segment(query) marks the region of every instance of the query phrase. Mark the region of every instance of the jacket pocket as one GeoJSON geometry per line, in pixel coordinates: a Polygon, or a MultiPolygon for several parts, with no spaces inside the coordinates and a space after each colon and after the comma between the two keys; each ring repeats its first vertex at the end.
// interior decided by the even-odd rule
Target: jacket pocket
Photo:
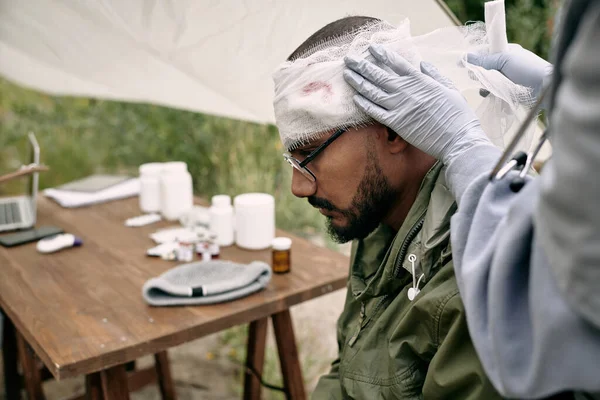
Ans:
{"type": "Polygon", "coordinates": [[[342,386],[345,392],[345,398],[352,399],[358,399],[372,400],[379,399],[394,399],[405,400],[422,399],[422,389],[425,378],[425,374],[422,370],[418,368],[419,363],[415,362],[409,367],[390,376],[370,376],[352,371],[344,371],[342,379],[342,386]]]}

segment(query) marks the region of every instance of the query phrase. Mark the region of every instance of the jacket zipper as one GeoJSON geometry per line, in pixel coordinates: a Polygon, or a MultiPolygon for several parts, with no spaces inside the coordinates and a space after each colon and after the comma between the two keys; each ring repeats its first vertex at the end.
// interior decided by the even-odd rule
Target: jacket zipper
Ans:
{"type": "MultiPolygon", "coordinates": [[[[403,260],[406,255],[410,243],[421,229],[424,223],[424,218],[422,218],[410,230],[404,240],[400,251],[399,256],[396,260],[396,264],[394,272],[394,276],[397,276],[397,272],[400,265],[401,260],[403,260]]],[[[361,302],[361,307],[357,329],[347,344],[351,347],[355,344],[362,329],[366,314],[366,306],[364,302],[361,302]]],[[[373,310],[372,314],[374,316],[387,299],[389,295],[384,295],[373,310]]]]}
{"type": "Polygon", "coordinates": [[[408,250],[409,245],[419,232],[422,228],[424,224],[424,218],[422,218],[414,225],[408,233],[404,240],[398,256],[396,260],[396,263],[394,272],[394,276],[397,276],[399,270],[408,250]]]}

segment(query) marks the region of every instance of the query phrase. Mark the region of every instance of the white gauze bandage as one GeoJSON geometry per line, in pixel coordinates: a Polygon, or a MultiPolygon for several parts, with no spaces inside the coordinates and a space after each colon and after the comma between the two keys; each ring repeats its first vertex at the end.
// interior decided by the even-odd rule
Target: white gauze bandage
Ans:
{"type": "MultiPolygon", "coordinates": [[[[533,102],[530,89],[513,83],[497,71],[489,70],[466,63],[467,53],[489,53],[490,47],[484,23],[480,22],[467,25],[442,28],[424,35],[412,36],[408,19],[404,19],[398,26],[382,21],[367,25],[359,30],[324,42],[310,49],[305,56],[281,64],[273,74],[275,90],[274,107],[276,122],[283,144],[289,151],[340,128],[359,127],[371,123],[372,119],[357,108],[352,99],[355,92],[343,79],[344,57],[348,55],[374,60],[367,49],[372,44],[380,44],[400,54],[419,70],[421,61],[426,61],[436,66],[442,74],[452,80],[456,87],[469,101],[474,108],[484,130],[493,143],[502,148],[508,143],[533,102]],[[482,100],[479,89],[486,89],[490,94],[482,100]]],[[[527,150],[531,144],[533,127],[518,147],[527,150]]]]}

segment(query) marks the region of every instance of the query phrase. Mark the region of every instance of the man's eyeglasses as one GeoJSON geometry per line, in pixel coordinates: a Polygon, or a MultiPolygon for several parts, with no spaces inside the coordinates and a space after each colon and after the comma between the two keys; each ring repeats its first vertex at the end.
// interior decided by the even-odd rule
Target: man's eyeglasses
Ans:
{"type": "Polygon", "coordinates": [[[316,176],[305,166],[309,163],[320,153],[328,146],[340,136],[348,129],[339,129],[329,138],[314,150],[308,154],[308,156],[302,161],[300,161],[295,158],[289,153],[283,154],[284,159],[294,168],[300,172],[304,176],[312,182],[316,182],[316,176]]]}

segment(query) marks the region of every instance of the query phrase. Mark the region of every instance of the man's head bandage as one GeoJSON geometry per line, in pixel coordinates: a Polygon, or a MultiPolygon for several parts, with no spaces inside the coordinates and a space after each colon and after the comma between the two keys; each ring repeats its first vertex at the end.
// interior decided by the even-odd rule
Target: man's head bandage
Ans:
{"type": "MultiPolygon", "coordinates": [[[[514,131],[532,103],[530,89],[513,83],[499,72],[468,64],[465,60],[468,53],[489,53],[489,46],[483,22],[466,26],[442,28],[421,36],[411,36],[408,18],[395,27],[385,21],[369,24],[358,30],[324,42],[310,49],[308,55],[281,64],[273,74],[275,87],[274,110],[277,125],[283,145],[290,150],[317,139],[331,131],[341,128],[359,127],[371,123],[372,119],[357,108],[352,99],[355,92],[343,79],[344,57],[350,55],[374,61],[367,48],[372,44],[377,43],[397,52],[419,70],[421,61],[426,61],[436,66],[441,74],[452,80],[457,89],[464,95],[478,100],[480,88],[491,92],[475,109],[483,128],[494,144],[502,147],[513,137],[510,133],[514,131]]],[[[521,144],[521,148],[529,148],[532,137],[532,130],[521,144]]]]}

